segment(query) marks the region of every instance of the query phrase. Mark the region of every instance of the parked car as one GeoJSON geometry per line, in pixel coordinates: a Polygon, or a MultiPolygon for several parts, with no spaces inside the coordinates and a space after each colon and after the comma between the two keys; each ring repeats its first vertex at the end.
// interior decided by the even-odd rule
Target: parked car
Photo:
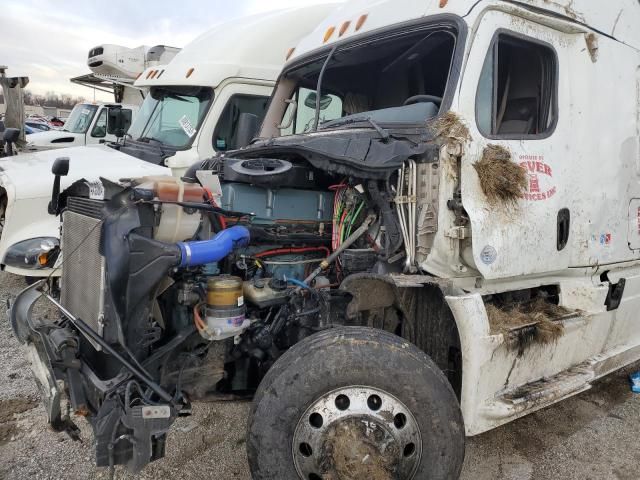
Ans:
{"type": "Polygon", "coordinates": [[[25,125],[29,127],[33,131],[30,133],[34,133],[40,131],[47,131],[51,130],[51,126],[47,123],[41,122],[42,121],[37,121],[30,119],[25,120],[25,125]]]}
{"type": "Polygon", "coordinates": [[[53,126],[58,127],[63,127],[65,122],[61,119],[57,117],[53,116],[53,117],[48,118],[48,122],[53,126]]]}

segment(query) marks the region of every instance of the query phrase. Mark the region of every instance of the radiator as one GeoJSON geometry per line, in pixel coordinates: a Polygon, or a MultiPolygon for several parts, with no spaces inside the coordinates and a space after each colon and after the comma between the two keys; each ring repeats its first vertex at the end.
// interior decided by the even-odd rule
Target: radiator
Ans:
{"type": "Polygon", "coordinates": [[[105,283],[105,262],[99,251],[99,247],[101,232],[100,208],[90,200],[80,199],[72,199],[76,201],[68,203],[69,208],[63,214],[63,221],[61,245],[63,259],[61,283],[61,302],[73,315],[83,320],[99,335],[103,334],[105,283]]]}

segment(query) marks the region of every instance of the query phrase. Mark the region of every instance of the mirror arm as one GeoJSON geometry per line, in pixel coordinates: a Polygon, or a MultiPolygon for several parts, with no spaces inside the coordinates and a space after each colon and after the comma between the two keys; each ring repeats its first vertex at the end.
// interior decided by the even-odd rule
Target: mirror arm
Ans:
{"type": "Polygon", "coordinates": [[[294,99],[286,99],[284,103],[293,105],[292,111],[290,116],[286,124],[280,124],[275,127],[279,129],[280,130],[289,128],[292,125],[297,112],[298,105],[296,100],[294,99]]]}
{"type": "Polygon", "coordinates": [[[55,175],[51,200],[48,206],[48,213],[51,215],[57,215],[58,213],[60,191],[61,177],[68,175],[69,169],[69,157],[59,157],[54,161],[51,172],[55,175]]]}
{"type": "Polygon", "coordinates": [[[61,175],[56,175],[54,181],[51,200],[48,206],[48,213],[51,215],[56,215],[58,207],[58,203],[60,192],[61,175]]]}

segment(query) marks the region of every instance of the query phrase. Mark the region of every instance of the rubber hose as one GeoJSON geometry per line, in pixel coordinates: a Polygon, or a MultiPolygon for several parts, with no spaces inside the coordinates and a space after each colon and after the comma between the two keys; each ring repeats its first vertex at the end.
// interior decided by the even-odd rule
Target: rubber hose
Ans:
{"type": "Polygon", "coordinates": [[[178,242],[177,244],[181,252],[181,258],[180,267],[189,267],[203,265],[221,260],[238,248],[245,247],[249,244],[250,238],[249,230],[242,226],[233,226],[222,231],[215,235],[211,240],[188,242],[178,242]]]}

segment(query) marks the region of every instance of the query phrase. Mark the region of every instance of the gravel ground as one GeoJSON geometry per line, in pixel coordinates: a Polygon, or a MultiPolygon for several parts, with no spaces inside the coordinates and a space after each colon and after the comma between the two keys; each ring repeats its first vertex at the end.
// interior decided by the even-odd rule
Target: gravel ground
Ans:
{"type": "MultiPolygon", "coordinates": [[[[468,440],[462,480],[553,480],[557,479],[604,480],[637,480],[640,449],[636,434],[640,429],[640,397],[629,393],[627,374],[640,366],[636,365],[610,376],[598,383],[589,391],[488,433],[468,440]]],[[[88,424],[81,420],[77,422],[81,429],[81,441],[73,441],[64,434],[57,434],[48,429],[24,353],[12,334],[3,307],[0,307],[0,382],[4,387],[0,392],[0,478],[32,480],[41,479],[107,479],[107,472],[92,465],[92,435],[88,424]]],[[[167,457],[147,467],[141,475],[134,477],[119,469],[116,475],[118,479],[146,479],[169,478],[208,479],[223,478],[250,480],[245,454],[245,422],[249,403],[230,402],[214,404],[198,404],[194,406],[194,416],[178,420],[168,439],[167,457]]],[[[0,301],[2,305],[22,288],[24,281],[0,271],[0,301]]]]}

